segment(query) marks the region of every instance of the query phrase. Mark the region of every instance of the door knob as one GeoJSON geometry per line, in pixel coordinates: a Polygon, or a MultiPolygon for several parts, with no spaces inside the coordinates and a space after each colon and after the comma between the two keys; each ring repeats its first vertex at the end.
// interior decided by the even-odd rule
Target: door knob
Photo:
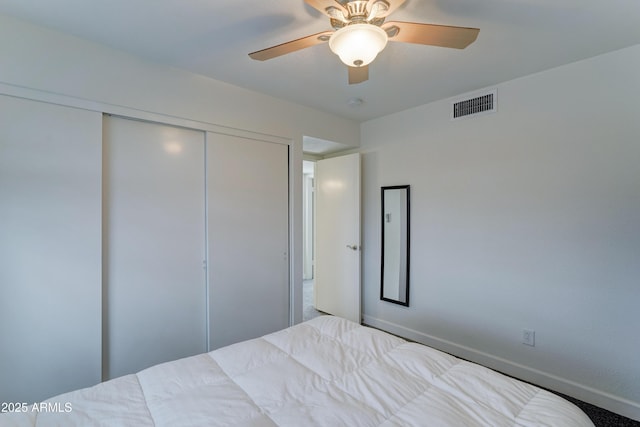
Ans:
{"type": "Polygon", "coordinates": [[[346,245],[346,247],[354,251],[357,251],[358,249],[358,245],[346,245]]]}

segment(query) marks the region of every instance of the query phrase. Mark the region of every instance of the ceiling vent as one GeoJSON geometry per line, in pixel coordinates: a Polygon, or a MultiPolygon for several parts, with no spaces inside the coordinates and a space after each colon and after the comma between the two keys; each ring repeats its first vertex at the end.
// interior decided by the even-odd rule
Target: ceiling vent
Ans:
{"type": "Polygon", "coordinates": [[[493,113],[497,111],[497,89],[492,89],[494,90],[485,91],[481,93],[476,93],[457,99],[452,102],[451,119],[456,120],[464,118],[493,113]]]}

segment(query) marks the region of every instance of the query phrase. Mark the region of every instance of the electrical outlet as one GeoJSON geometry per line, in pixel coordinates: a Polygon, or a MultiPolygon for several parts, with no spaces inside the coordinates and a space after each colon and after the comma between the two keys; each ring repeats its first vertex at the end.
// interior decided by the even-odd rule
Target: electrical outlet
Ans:
{"type": "Polygon", "coordinates": [[[523,329],[522,332],[522,343],[531,346],[535,346],[535,331],[533,330],[527,329],[523,329]]]}

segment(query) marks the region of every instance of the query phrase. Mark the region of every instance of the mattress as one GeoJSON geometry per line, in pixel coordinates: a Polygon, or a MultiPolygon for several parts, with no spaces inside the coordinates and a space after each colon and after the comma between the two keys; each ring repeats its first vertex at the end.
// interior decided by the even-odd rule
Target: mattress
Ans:
{"type": "Polygon", "coordinates": [[[20,413],[0,414],[0,426],[223,426],[466,426],[593,426],[588,417],[571,403],[549,392],[439,351],[334,316],[322,316],[281,331],[199,355],[162,364],[88,388],[60,395],[20,413]]]}

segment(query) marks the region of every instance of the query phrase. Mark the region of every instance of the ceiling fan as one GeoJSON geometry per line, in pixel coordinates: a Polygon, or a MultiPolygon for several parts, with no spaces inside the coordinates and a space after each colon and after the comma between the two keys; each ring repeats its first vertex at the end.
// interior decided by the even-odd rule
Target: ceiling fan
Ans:
{"type": "Polygon", "coordinates": [[[394,21],[385,22],[387,16],[403,4],[406,0],[304,0],[309,5],[327,15],[334,30],[318,33],[254,52],[249,54],[252,59],[264,61],[322,43],[329,42],[330,49],[340,57],[341,61],[348,66],[349,76],[349,84],[356,84],[368,80],[368,66],[389,41],[419,44],[462,49],[475,41],[480,30],[476,28],[461,27],[394,21]]]}

